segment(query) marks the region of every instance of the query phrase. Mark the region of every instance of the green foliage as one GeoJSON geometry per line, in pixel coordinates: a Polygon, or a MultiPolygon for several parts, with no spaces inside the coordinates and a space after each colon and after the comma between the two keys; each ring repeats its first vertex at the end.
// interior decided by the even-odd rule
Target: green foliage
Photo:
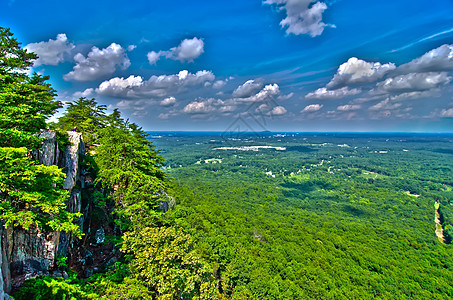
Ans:
{"type": "Polygon", "coordinates": [[[84,288],[88,292],[96,293],[110,299],[138,299],[152,299],[152,292],[140,281],[134,278],[128,277],[130,273],[128,264],[117,262],[107,272],[102,274],[100,273],[91,276],[84,288]]]}
{"type": "Polygon", "coordinates": [[[104,196],[104,194],[100,191],[97,190],[92,193],[93,199],[93,203],[96,207],[100,208],[104,208],[106,207],[106,203],[108,199],[108,198],[104,196]]]}
{"type": "Polygon", "coordinates": [[[68,270],[67,257],[61,256],[57,256],[55,260],[55,263],[59,270],[64,271],[68,270]]]}
{"type": "Polygon", "coordinates": [[[26,74],[27,69],[32,65],[36,55],[23,50],[9,29],[0,27],[0,147],[20,147],[24,146],[34,150],[40,146],[40,140],[36,135],[40,129],[46,128],[45,120],[63,105],[58,101],[54,100],[55,92],[46,81],[49,77],[44,77],[35,73],[31,77],[26,74]]]}
{"type": "MultiPolygon", "coordinates": [[[[247,136],[242,140],[220,140],[219,136],[160,136],[152,141],[165,150],[166,168],[175,179],[171,192],[178,204],[175,209],[165,215],[168,221],[191,235],[202,258],[214,266],[214,276],[219,279],[221,291],[233,299],[448,299],[453,297],[453,289],[450,283],[453,279],[451,245],[441,244],[435,234],[434,201],[440,202],[442,212],[447,218],[452,206],[453,161],[450,153],[432,151],[433,149],[451,147],[451,136],[423,137],[430,143],[420,144],[417,137],[344,136],[330,135],[309,135],[259,138],[247,136]],[[238,147],[264,145],[286,147],[286,151],[264,150],[257,151],[213,150],[223,146],[238,147]],[[222,160],[214,170],[208,162],[214,158],[222,160]],[[312,151],[293,151],[297,145],[308,148],[312,151]],[[346,143],[351,147],[338,147],[346,143]],[[275,177],[265,174],[270,171],[275,177]]],[[[453,230],[444,225],[444,235],[453,230]]]]}
{"type": "Polygon", "coordinates": [[[64,179],[64,175],[57,166],[46,166],[39,164],[34,160],[30,158],[27,148],[16,148],[0,147],[0,220],[4,222],[5,227],[10,225],[21,227],[27,230],[34,226],[46,229],[71,232],[80,237],[80,233],[77,225],[73,223],[74,218],[79,215],[69,213],[65,210],[66,206],[64,202],[68,196],[68,192],[62,189],[64,179]]]}
{"type": "Polygon", "coordinates": [[[64,202],[69,194],[62,189],[64,174],[55,166],[46,167],[31,158],[31,152],[38,149],[41,144],[41,140],[38,136],[39,131],[47,128],[45,120],[55,112],[62,104],[58,101],[54,100],[55,92],[46,81],[49,77],[43,77],[35,73],[31,77],[26,74],[28,69],[33,63],[37,56],[21,48],[19,43],[9,29],[0,27],[0,214],[0,220],[6,227],[10,225],[22,227],[27,230],[36,227],[47,230],[62,230],[74,233],[80,237],[78,226],[72,223],[77,214],[68,213],[64,202]]]}
{"type": "Polygon", "coordinates": [[[136,231],[125,233],[122,248],[123,252],[132,259],[130,263],[131,274],[130,276],[150,289],[157,297],[157,299],[214,299],[217,295],[212,272],[197,254],[193,247],[193,242],[191,237],[180,230],[170,227],[164,227],[158,228],[147,227],[136,231]]]}
{"type": "Polygon", "coordinates": [[[85,293],[80,286],[76,284],[72,284],[68,281],[61,278],[55,278],[47,276],[41,276],[36,278],[25,281],[20,290],[13,294],[14,299],[21,300],[75,300],[98,299],[99,295],[92,293],[85,293]]]}
{"type": "Polygon", "coordinates": [[[125,230],[130,226],[138,227],[155,224],[157,215],[156,209],[159,205],[165,188],[164,178],[165,174],[160,168],[163,159],[154,148],[152,144],[146,140],[146,134],[134,124],[129,124],[120,117],[119,112],[115,110],[107,119],[107,126],[99,130],[99,145],[96,149],[95,161],[99,169],[97,180],[102,182],[105,187],[114,189],[113,197],[117,205],[115,212],[122,220],[122,226],[125,230]]]}
{"type": "Polygon", "coordinates": [[[63,116],[59,118],[58,126],[64,130],[67,131],[71,130],[76,127],[78,132],[82,132],[85,143],[92,145],[96,140],[96,134],[98,130],[104,126],[106,105],[99,105],[94,98],[89,99],[82,97],[77,100],[69,104],[63,116]]]}

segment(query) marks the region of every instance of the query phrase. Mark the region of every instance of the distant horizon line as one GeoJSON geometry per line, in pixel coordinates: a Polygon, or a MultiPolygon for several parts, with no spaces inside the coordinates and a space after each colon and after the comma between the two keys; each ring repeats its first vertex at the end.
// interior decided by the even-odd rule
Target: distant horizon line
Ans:
{"type": "Polygon", "coordinates": [[[334,134],[432,134],[453,135],[453,132],[445,132],[423,131],[266,131],[268,130],[262,131],[250,131],[238,132],[232,131],[210,130],[144,130],[148,133],[153,132],[167,133],[182,132],[189,133],[193,132],[198,133],[220,133],[243,134],[270,133],[290,133],[294,134],[295,133],[299,134],[303,133],[314,134],[321,134],[325,133],[334,134]]]}

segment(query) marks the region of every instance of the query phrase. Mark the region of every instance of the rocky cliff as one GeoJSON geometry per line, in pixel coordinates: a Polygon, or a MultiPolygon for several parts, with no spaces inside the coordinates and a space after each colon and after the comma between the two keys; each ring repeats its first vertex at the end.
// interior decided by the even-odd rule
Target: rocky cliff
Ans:
{"type": "MultiPolygon", "coordinates": [[[[10,299],[6,293],[11,291],[11,289],[18,286],[25,280],[29,278],[44,274],[48,274],[53,269],[57,255],[65,255],[72,241],[72,237],[63,232],[53,232],[47,233],[34,230],[27,231],[18,229],[8,228],[0,228],[0,300],[6,299],[10,299]]],[[[71,191],[67,204],[68,210],[72,212],[81,212],[81,195],[80,188],[84,180],[79,168],[81,156],[85,150],[81,134],[76,132],[68,132],[70,144],[62,153],[58,147],[55,131],[47,131],[40,135],[44,140],[42,148],[37,154],[38,161],[46,166],[55,165],[61,167],[66,174],[66,179],[64,185],[64,189],[71,191]]],[[[84,220],[79,220],[79,226],[83,226],[82,221],[84,220]]]]}

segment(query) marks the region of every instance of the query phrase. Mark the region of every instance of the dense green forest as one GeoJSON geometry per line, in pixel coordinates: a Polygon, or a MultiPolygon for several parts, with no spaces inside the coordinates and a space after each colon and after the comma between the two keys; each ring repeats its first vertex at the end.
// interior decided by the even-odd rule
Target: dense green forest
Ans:
{"type": "Polygon", "coordinates": [[[205,136],[180,133],[154,133],[154,141],[167,159],[166,168],[175,179],[172,193],[176,196],[178,204],[172,214],[173,222],[192,235],[204,257],[213,265],[216,277],[221,279],[221,291],[234,298],[277,299],[305,299],[309,298],[330,299],[374,298],[403,299],[450,299],[453,295],[453,260],[449,235],[453,196],[453,135],[319,134],[274,134],[268,133],[230,137],[228,133],[205,136]],[[435,203],[439,204],[445,240],[441,242],[435,233],[435,203]]]}
{"type": "Polygon", "coordinates": [[[86,228],[78,228],[73,221],[81,215],[66,212],[64,202],[68,195],[61,187],[65,175],[56,166],[48,167],[39,164],[32,156],[42,142],[36,135],[43,130],[55,130],[62,145],[68,144],[66,132],[76,127],[83,135],[87,150],[82,162],[93,183],[82,195],[82,200],[93,204],[89,213],[91,226],[102,224],[109,228],[102,250],[115,251],[116,262],[103,266],[93,274],[81,274],[75,261],[65,257],[58,257],[57,268],[69,273],[69,278],[44,276],[28,280],[13,296],[17,299],[398,299],[451,299],[453,295],[453,256],[451,246],[453,235],[453,135],[320,134],[262,133],[237,135],[206,133],[147,133],[139,126],[122,117],[118,109],[110,113],[94,99],[81,98],[69,104],[57,123],[45,123],[62,105],[45,77],[25,72],[37,57],[23,50],[8,29],[0,28],[0,220],[5,226],[67,231],[80,238],[80,252],[91,245],[84,239],[86,228]],[[177,204],[166,213],[160,211],[159,206],[173,197],[177,204]]]}

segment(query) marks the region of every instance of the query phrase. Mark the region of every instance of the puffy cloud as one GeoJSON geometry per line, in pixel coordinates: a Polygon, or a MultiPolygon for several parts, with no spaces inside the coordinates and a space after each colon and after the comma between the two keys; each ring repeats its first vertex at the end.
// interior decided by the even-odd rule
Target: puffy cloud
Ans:
{"type": "Polygon", "coordinates": [[[333,90],[329,90],[325,87],[321,88],[320,88],[313,92],[309,93],[305,96],[305,98],[310,99],[336,99],[354,95],[361,93],[361,89],[349,89],[348,87],[344,87],[339,89],[333,90]]]}
{"type": "Polygon", "coordinates": [[[444,44],[444,45],[430,51],[406,64],[401,65],[397,70],[402,73],[419,72],[432,72],[453,71],[453,45],[444,44]]]}
{"type": "Polygon", "coordinates": [[[138,47],[135,45],[130,45],[127,47],[127,51],[130,51],[128,52],[132,51],[138,47]]]}
{"type": "Polygon", "coordinates": [[[93,47],[86,57],[80,53],[76,54],[74,57],[76,64],[71,72],[70,72],[62,77],[68,81],[85,81],[96,80],[108,76],[115,72],[117,66],[124,70],[130,66],[130,61],[125,53],[125,49],[113,42],[110,46],[101,50],[97,47],[93,47]]]}
{"type": "Polygon", "coordinates": [[[352,104],[348,104],[346,105],[342,105],[337,107],[337,110],[340,111],[351,111],[360,109],[361,107],[360,105],[352,104]]]}
{"type": "Polygon", "coordinates": [[[270,101],[280,94],[280,90],[278,85],[274,83],[275,84],[271,84],[267,85],[260,91],[254,95],[247,98],[235,98],[236,101],[241,102],[261,102],[270,101]]]}
{"type": "Polygon", "coordinates": [[[286,114],[287,112],[287,110],[282,106],[277,106],[275,107],[270,111],[270,115],[280,116],[286,114]]]}
{"type": "Polygon", "coordinates": [[[262,88],[264,84],[263,80],[259,79],[254,79],[256,80],[249,80],[247,81],[243,84],[237,87],[233,92],[233,97],[240,98],[245,98],[250,97],[258,92],[262,88]]]}
{"type": "Polygon", "coordinates": [[[220,113],[224,115],[228,115],[237,109],[237,106],[233,105],[230,101],[224,101],[219,99],[211,98],[206,99],[202,98],[199,98],[194,101],[186,105],[182,111],[183,112],[188,114],[197,115],[205,115],[209,113],[220,113]]]}
{"type": "Polygon", "coordinates": [[[393,110],[398,108],[402,106],[402,104],[400,103],[392,103],[389,98],[386,99],[380,102],[375,105],[370,107],[369,110],[373,111],[388,110],[393,110]]]}
{"type": "Polygon", "coordinates": [[[186,113],[194,114],[196,113],[200,114],[201,113],[207,113],[211,112],[215,110],[216,109],[209,104],[209,103],[201,101],[202,102],[198,102],[196,101],[186,105],[183,110],[186,113]]]}
{"type": "Polygon", "coordinates": [[[160,58],[162,56],[161,52],[163,51],[158,52],[152,51],[147,54],[147,57],[150,65],[156,64],[156,63],[160,58]]]}
{"type": "Polygon", "coordinates": [[[134,76],[132,75],[125,79],[116,77],[106,81],[102,82],[96,90],[97,93],[103,95],[111,96],[115,97],[115,96],[119,97],[124,96],[126,97],[128,92],[132,91],[133,87],[139,87],[143,85],[143,78],[140,76],[134,76]]]}
{"type": "Polygon", "coordinates": [[[258,112],[262,113],[263,112],[269,111],[270,110],[270,106],[266,104],[262,104],[258,106],[255,111],[258,112]]]}
{"type": "Polygon", "coordinates": [[[216,110],[215,106],[222,105],[224,102],[221,100],[216,99],[212,98],[208,98],[210,99],[199,99],[198,101],[194,101],[186,105],[183,110],[184,113],[193,114],[204,114],[212,112],[216,110]]]}
{"type": "Polygon", "coordinates": [[[286,95],[281,95],[277,97],[277,100],[282,101],[287,100],[294,96],[294,93],[292,92],[286,95]]]}
{"type": "Polygon", "coordinates": [[[426,98],[439,97],[441,94],[441,89],[439,88],[434,88],[429,90],[421,91],[407,92],[395,95],[390,95],[390,100],[395,101],[411,99],[426,98]]]}
{"type": "Polygon", "coordinates": [[[271,107],[270,105],[263,103],[257,107],[255,111],[261,114],[265,114],[271,116],[280,116],[286,114],[287,112],[286,108],[282,107],[284,106],[279,106],[271,107]]]}
{"type": "Polygon", "coordinates": [[[327,9],[327,5],[323,2],[311,0],[266,0],[264,3],[271,5],[276,4],[280,9],[286,11],[286,18],[281,21],[280,24],[283,28],[287,27],[285,32],[289,34],[292,33],[296,35],[304,34],[308,34],[313,37],[321,35],[326,26],[330,26],[335,27],[332,25],[328,25],[322,22],[322,14],[327,9]]]}
{"type": "Polygon", "coordinates": [[[372,82],[376,81],[380,79],[387,73],[392,70],[396,68],[395,64],[391,63],[386,64],[382,64],[379,62],[368,62],[359,59],[355,57],[352,57],[346,62],[339,66],[337,71],[332,80],[325,86],[331,90],[340,88],[351,84],[366,83],[372,82]]]}
{"type": "Polygon", "coordinates": [[[185,39],[181,42],[179,46],[172,48],[167,51],[160,51],[158,52],[152,51],[147,54],[148,59],[150,64],[154,64],[163,56],[170,59],[177,60],[181,62],[193,62],[193,60],[199,57],[204,51],[204,44],[203,40],[195,37],[191,39],[185,39]]]}
{"type": "Polygon", "coordinates": [[[233,112],[237,109],[237,106],[233,105],[223,105],[218,108],[218,111],[225,114],[233,112]]]}
{"type": "Polygon", "coordinates": [[[448,108],[450,109],[444,109],[442,110],[440,115],[442,116],[440,117],[449,118],[453,118],[453,108],[448,108]]]}
{"type": "Polygon", "coordinates": [[[178,60],[182,62],[186,61],[190,62],[199,57],[204,51],[204,41],[195,37],[192,39],[187,39],[183,40],[179,46],[170,50],[170,56],[166,57],[178,60]]]}
{"type": "Polygon", "coordinates": [[[98,94],[115,97],[139,98],[148,97],[166,97],[170,93],[179,93],[183,87],[203,84],[208,81],[213,81],[215,78],[214,74],[210,71],[205,70],[196,72],[195,74],[190,73],[186,70],[182,70],[178,74],[154,76],[152,76],[144,82],[142,77],[132,75],[126,79],[117,77],[101,83],[99,87],[96,91],[98,94]]]}
{"type": "Polygon", "coordinates": [[[174,97],[168,97],[164,99],[160,102],[161,107],[162,106],[167,106],[165,107],[172,106],[176,103],[176,98],[174,97]]]}
{"type": "Polygon", "coordinates": [[[225,86],[228,80],[228,79],[224,80],[218,80],[213,83],[213,88],[216,89],[220,89],[225,86]]]}
{"type": "Polygon", "coordinates": [[[308,112],[313,112],[318,111],[325,105],[319,104],[313,104],[306,106],[302,111],[301,109],[301,113],[308,112]]]}
{"type": "Polygon", "coordinates": [[[39,56],[37,60],[34,61],[34,66],[49,65],[57,65],[62,62],[64,62],[71,52],[75,47],[74,44],[68,42],[66,34],[62,33],[63,34],[58,34],[55,40],[50,39],[46,42],[43,41],[38,43],[31,43],[23,47],[29,52],[33,52],[39,56]]]}
{"type": "Polygon", "coordinates": [[[75,92],[73,95],[73,96],[78,98],[83,97],[87,97],[91,96],[94,92],[94,89],[92,88],[88,88],[86,89],[82,92],[75,92]]]}
{"type": "Polygon", "coordinates": [[[375,90],[371,91],[371,93],[404,93],[418,91],[424,91],[432,89],[450,83],[453,79],[445,72],[430,72],[426,73],[411,73],[390,78],[378,83],[375,90]]]}

